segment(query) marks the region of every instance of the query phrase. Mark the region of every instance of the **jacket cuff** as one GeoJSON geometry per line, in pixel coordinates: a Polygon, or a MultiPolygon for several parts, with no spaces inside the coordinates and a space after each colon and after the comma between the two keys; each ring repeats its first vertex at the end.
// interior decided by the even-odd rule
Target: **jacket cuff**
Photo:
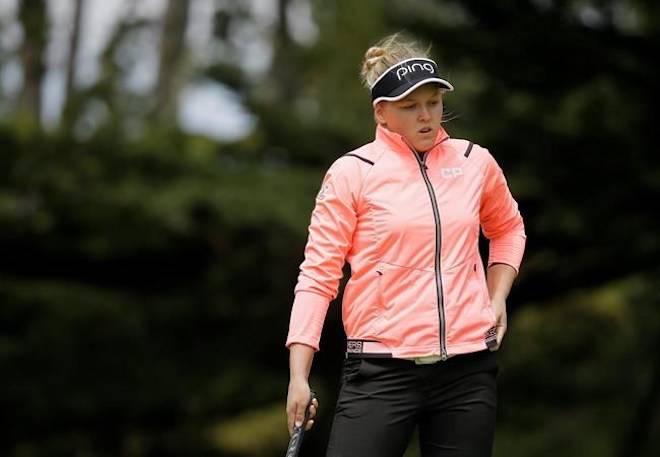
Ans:
{"type": "Polygon", "coordinates": [[[287,348],[294,343],[302,343],[314,348],[315,352],[319,350],[319,343],[325,318],[330,300],[329,298],[313,292],[303,291],[298,291],[295,295],[291,315],[288,336],[285,344],[287,348]]]}
{"type": "Polygon", "coordinates": [[[509,265],[516,270],[516,274],[518,273],[524,252],[526,240],[525,235],[515,235],[506,237],[490,240],[488,267],[497,263],[501,263],[509,265]]]}

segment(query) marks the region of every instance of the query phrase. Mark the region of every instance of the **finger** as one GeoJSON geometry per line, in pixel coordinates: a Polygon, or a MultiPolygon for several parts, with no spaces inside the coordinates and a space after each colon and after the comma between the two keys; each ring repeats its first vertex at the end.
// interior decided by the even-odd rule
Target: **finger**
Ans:
{"type": "Polygon", "coordinates": [[[492,352],[499,350],[506,328],[500,325],[496,325],[496,335],[495,344],[491,347],[488,349],[492,352]]]}
{"type": "Polygon", "coordinates": [[[294,424],[297,428],[298,427],[302,425],[304,420],[305,409],[306,405],[304,404],[298,403],[296,409],[294,424]]]}
{"type": "Polygon", "coordinates": [[[502,327],[498,329],[497,340],[496,338],[497,343],[496,347],[498,350],[501,346],[506,330],[507,329],[502,327]]]}
{"type": "Polygon", "coordinates": [[[295,426],[300,417],[300,423],[302,423],[302,417],[304,414],[304,405],[301,406],[298,402],[292,401],[292,404],[289,405],[287,409],[287,426],[291,435],[295,426]]]}
{"type": "Polygon", "coordinates": [[[314,424],[314,420],[312,420],[310,419],[307,423],[306,427],[305,428],[306,431],[310,430],[312,428],[314,424]]]}
{"type": "Polygon", "coordinates": [[[293,428],[294,424],[295,414],[293,411],[287,411],[287,425],[290,436],[293,432],[293,428]]]}
{"type": "Polygon", "coordinates": [[[498,344],[502,344],[501,343],[505,335],[507,329],[506,326],[502,326],[498,329],[497,338],[498,344]]]}

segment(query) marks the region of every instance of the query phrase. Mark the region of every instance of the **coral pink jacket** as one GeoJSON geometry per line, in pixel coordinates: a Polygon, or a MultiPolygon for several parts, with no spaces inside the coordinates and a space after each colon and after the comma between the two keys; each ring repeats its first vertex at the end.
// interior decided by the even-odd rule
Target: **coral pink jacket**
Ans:
{"type": "Polygon", "coordinates": [[[490,242],[488,264],[503,263],[519,268],[526,240],[523,221],[501,169],[488,150],[465,140],[451,139],[441,127],[434,146],[421,159],[402,136],[378,126],[374,141],[344,155],[333,163],[325,176],[312,213],[308,239],[297,283],[286,344],[303,343],[318,350],[321,331],[329,304],[336,296],[344,262],[349,261],[352,273],[344,289],[342,312],[349,353],[407,358],[431,355],[449,356],[485,349],[493,344],[495,316],[491,305],[478,245],[480,226],[490,242]]]}

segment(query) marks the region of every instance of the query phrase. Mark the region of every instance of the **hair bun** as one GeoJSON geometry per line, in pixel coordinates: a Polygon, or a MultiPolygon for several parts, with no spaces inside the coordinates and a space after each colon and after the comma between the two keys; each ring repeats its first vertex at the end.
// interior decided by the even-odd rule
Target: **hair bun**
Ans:
{"type": "Polygon", "coordinates": [[[367,50],[365,54],[364,65],[366,70],[369,70],[375,66],[381,59],[386,53],[386,51],[384,48],[377,46],[372,46],[367,50]]]}
{"type": "Polygon", "coordinates": [[[376,82],[383,72],[396,63],[409,58],[413,58],[428,57],[428,49],[421,48],[414,40],[406,38],[405,34],[399,32],[392,35],[386,36],[367,49],[361,67],[360,75],[362,84],[368,89],[376,82]]]}

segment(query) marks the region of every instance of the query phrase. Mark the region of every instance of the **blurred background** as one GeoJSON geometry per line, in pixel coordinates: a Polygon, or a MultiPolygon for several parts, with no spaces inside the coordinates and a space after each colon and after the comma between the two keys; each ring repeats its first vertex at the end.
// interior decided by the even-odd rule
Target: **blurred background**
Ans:
{"type": "MultiPolygon", "coordinates": [[[[284,346],[293,291],[315,196],[326,168],[340,155],[374,138],[369,93],[360,86],[358,74],[365,49],[384,35],[402,30],[432,46],[432,54],[457,90],[445,97],[449,134],[487,146],[502,165],[526,222],[529,248],[509,302],[509,332],[500,353],[500,399],[495,456],[655,456],[660,445],[660,245],[657,216],[660,193],[660,162],[655,139],[660,91],[660,3],[649,0],[409,1],[359,0],[0,0],[0,455],[9,457],[74,456],[199,456],[266,457],[283,455],[288,438],[284,410],[288,376],[288,353],[284,346]]],[[[323,456],[328,435],[344,347],[338,300],[329,312],[311,381],[321,398],[320,421],[304,443],[304,456],[323,456]]],[[[406,456],[420,455],[413,443],[406,456]]]]}

